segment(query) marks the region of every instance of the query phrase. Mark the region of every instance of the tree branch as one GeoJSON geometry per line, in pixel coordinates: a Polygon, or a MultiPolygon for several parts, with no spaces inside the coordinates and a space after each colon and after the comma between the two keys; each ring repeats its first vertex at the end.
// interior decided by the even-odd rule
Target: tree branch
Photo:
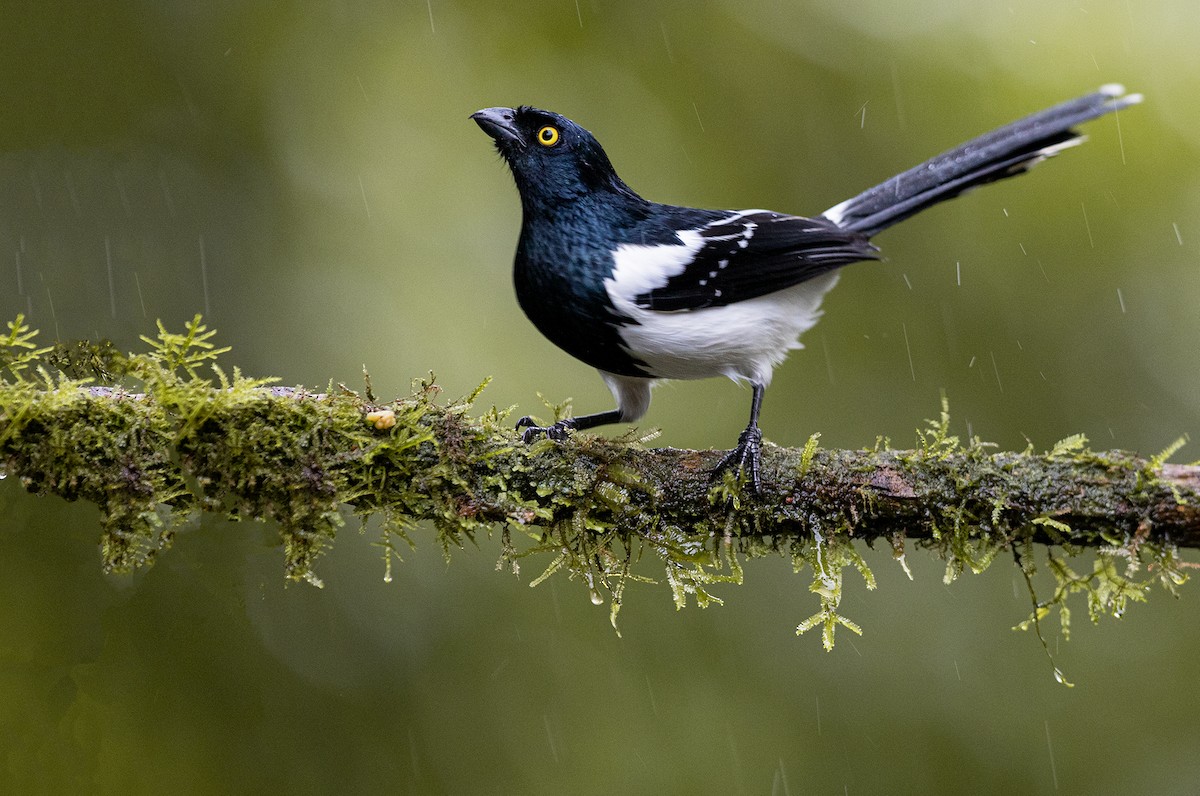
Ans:
{"type": "Polygon", "coordinates": [[[626,582],[641,579],[632,566],[647,552],[661,559],[677,604],[711,602],[710,583],[741,580],[741,560],[771,553],[810,567],[823,609],[799,629],[822,625],[829,646],[836,626],[856,627],[837,612],[843,567],[854,566],[873,587],[873,578],[851,542],[885,539],[902,563],[907,541],[930,549],[946,561],[948,580],[966,568],[981,572],[999,552],[1012,551],[1027,574],[1033,574],[1033,544],[1048,544],[1066,558],[1093,547],[1099,556],[1092,572],[1079,577],[1050,552],[1059,604],[1071,590],[1102,596],[1100,609],[1117,613],[1128,599],[1142,599],[1149,583],[1132,577],[1146,563],[1170,590],[1185,579],[1177,547],[1200,548],[1200,467],[1164,464],[1174,448],[1150,459],[1119,451],[1091,452],[1082,437],[1068,437],[1048,452],[1002,453],[975,439],[965,444],[949,434],[948,412],[919,432],[916,449],[819,450],[816,434],[803,449],[765,447],[760,494],[750,495],[730,477],[714,485],[709,474],[723,452],[644,448],[644,440],[578,435],[564,443],[521,445],[505,412],[471,413],[477,395],[443,404],[432,381],[420,382],[411,396],[388,402],[333,386],[324,393],[276,387],[221,370],[198,318],[185,336],[161,332],[150,353],[120,360],[109,352],[89,366],[106,376],[116,366],[139,390],[90,386],[67,353],[52,376],[44,349],[0,359],[11,375],[0,383],[0,471],[16,477],[31,492],[92,501],[100,508],[105,568],[121,571],[147,562],[170,543],[179,518],[197,511],[219,512],[236,519],[269,519],[279,523],[290,577],[316,580],[311,567],[342,521],[341,506],[380,518],[388,568],[416,521],[431,521],[446,553],[480,534],[501,534],[501,563],[516,569],[520,559],[538,552],[554,556],[546,574],[562,567],[583,580],[596,601],[608,589],[616,616],[626,582]],[[523,531],[532,541],[520,551],[510,537],[523,531]],[[198,376],[199,366],[212,365],[215,381],[198,376]],[[1114,564],[1126,558],[1123,575],[1114,564]]]}

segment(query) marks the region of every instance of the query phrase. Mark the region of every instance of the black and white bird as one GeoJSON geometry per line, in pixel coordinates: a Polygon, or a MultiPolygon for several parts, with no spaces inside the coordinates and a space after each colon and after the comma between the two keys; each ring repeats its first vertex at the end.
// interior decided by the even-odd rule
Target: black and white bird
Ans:
{"type": "Polygon", "coordinates": [[[820,317],[820,303],[847,263],[881,258],[869,239],[881,231],[937,203],[975,187],[1025,172],[1033,165],[1085,140],[1074,126],[1141,101],[1114,84],[1034,114],[965,143],[810,218],[762,210],[709,210],[660,204],[643,199],[620,179],[594,135],[562,115],[526,106],[481,109],[470,117],[491,137],[515,179],[524,212],[513,277],[519,305],[537,328],[558,347],[597,369],[616,399],[617,409],[563,419],[543,428],[526,416],[517,423],[527,443],[542,435],[561,441],[573,430],[639,420],[648,410],[655,381],[726,376],[753,388],[749,423],[713,474],[733,468],[757,491],[762,437],[757,417],[774,369],[820,317]]]}

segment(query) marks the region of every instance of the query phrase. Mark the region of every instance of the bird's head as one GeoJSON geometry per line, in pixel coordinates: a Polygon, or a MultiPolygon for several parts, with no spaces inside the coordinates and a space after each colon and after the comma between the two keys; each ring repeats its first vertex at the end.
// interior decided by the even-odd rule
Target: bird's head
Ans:
{"type": "Polygon", "coordinates": [[[561,202],[609,191],[635,196],[618,177],[600,144],[590,132],[565,117],[555,113],[526,106],[516,108],[498,107],[483,109],[470,116],[492,139],[498,151],[510,168],[526,206],[533,202],[561,202]]]}

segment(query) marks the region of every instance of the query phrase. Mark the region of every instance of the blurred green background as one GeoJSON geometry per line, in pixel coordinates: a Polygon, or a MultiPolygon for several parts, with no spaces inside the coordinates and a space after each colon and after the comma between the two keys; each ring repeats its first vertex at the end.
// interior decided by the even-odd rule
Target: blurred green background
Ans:
{"type": "MultiPolygon", "coordinates": [[[[596,374],[553,348],[519,314],[509,281],[520,210],[511,180],[468,114],[482,106],[528,103],[557,110],[592,128],[632,187],[657,201],[813,214],[969,136],[1113,80],[1147,94],[1145,105],[1087,126],[1091,142],[1026,176],[940,207],[878,238],[890,262],[852,266],[825,304],[827,316],[778,374],[764,406],[764,433],[777,444],[799,444],[818,429],[826,446],[868,446],[881,434],[904,446],[947,393],[956,430],[1020,449],[1083,431],[1095,445],[1156,453],[1181,434],[1200,433],[1200,220],[1200,105],[1196,101],[1200,9],[1193,0],[1133,2],[604,2],[139,2],[0,4],[0,319],[25,312],[46,337],[108,336],[128,350],[161,319],[174,329],[200,311],[235,349],[225,361],[294,384],[356,383],[366,362],[378,393],[394,396],[431,369],[451,396],[495,375],[483,401],[538,413],[538,392],[592,412],[611,405],[596,374]]],[[[580,585],[560,577],[529,590],[541,562],[527,561],[519,578],[493,571],[499,544],[485,540],[447,565],[423,543],[385,584],[373,534],[349,525],[318,568],[327,588],[285,584],[273,528],[208,521],[187,527],[154,568],[125,578],[100,574],[95,508],[28,496],[9,478],[0,490],[0,790],[25,793],[1195,793],[1198,780],[1196,585],[1091,627],[1079,603],[1071,642],[1048,641],[1075,688],[1057,686],[1036,638],[1008,629],[1028,613],[1028,598],[1009,564],[943,587],[940,566],[916,553],[910,583],[885,551],[867,552],[881,585],[872,593],[850,578],[843,608],[866,635],[840,634],[834,653],[791,631],[817,603],[782,561],[751,562],[745,587],[719,589],[726,607],[674,612],[665,586],[630,590],[618,639],[580,585]]],[[[729,447],[744,422],[749,392],[712,380],[660,387],[645,425],[662,427],[664,445],[729,447]]]]}

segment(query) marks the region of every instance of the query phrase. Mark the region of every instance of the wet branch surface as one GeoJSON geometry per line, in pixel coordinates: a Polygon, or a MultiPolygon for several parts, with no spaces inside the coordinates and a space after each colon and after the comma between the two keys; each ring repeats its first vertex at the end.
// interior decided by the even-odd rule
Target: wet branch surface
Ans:
{"type": "MultiPolygon", "coordinates": [[[[411,397],[379,405],[348,391],[325,394],[255,384],[176,398],[102,388],[79,388],[74,396],[47,390],[12,417],[0,416],[0,466],[35,493],[90,500],[100,507],[117,554],[123,540],[160,532],[152,527],[164,507],[174,512],[217,511],[238,519],[276,519],[288,534],[320,544],[341,504],[362,512],[383,511],[410,521],[431,520],[452,537],[493,525],[545,526],[582,522],[621,536],[652,535],[669,526],[690,535],[767,539],[818,534],[866,540],[940,540],[951,536],[1098,547],[1138,539],[1182,547],[1200,547],[1200,467],[1159,462],[1121,451],[1093,452],[1074,439],[1052,452],[997,453],[978,442],[964,446],[933,422],[918,449],[834,450],[765,446],[760,494],[750,494],[731,481],[714,485],[709,474],[725,451],[658,449],[581,433],[568,441],[523,445],[500,412],[471,418],[469,402],[440,404],[430,384],[411,397]]],[[[318,550],[298,551],[289,563],[306,567],[318,550]]],[[[107,563],[118,568],[141,562],[129,559],[117,555],[107,563]]]]}
{"type": "Polygon", "coordinates": [[[627,583],[652,581],[645,573],[656,560],[676,605],[720,603],[711,586],[743,582],[743,562],[771,554],[789,559],[795,572],[808,572],[820,609],[797,626],[798,634],[819,627],[826,650],[833,647],[836,628],[862,631],[839,611],[844,571],[857,571],[870,590],[876,582],[856,543],[884,541],[905,571],[908,547],[922,548],[945,563],[947,584],[966,571],[983,572],[1003,553],[1021,570],[1030,592],[1032,614],[1019,627],[1041,630],[1040,620],[1056,605],[1064,635],[1070,622],[1069,596],[1084,592],[1089,617],[1121,616],[1130,601],[1143,601],[1155,581],[1174,595],[1195,565],[1180,558],[1179,548],[1200,548],[1200,466],[1165,463],[1183,441],[1149,458],[1122,451],[1092,451],[1080,434],[1065,438],[1046,451],[998,452],[988,443],[951,436],[948,408],[918,431],[913,449],[824,450],[815,434],[803,448],[763,447],[760,492],[752,494],[728,472],[715,483],[710,474],[725,452],[650,448],[651,435],[611,439],[588,434],[524,445],[508,412],[478,407],[479,390],[457,401],[445,401],[431,378],[415,382],[412,394],[389,401],[375,397],[367,374],[363,395],[335,383],[318,392],[225,372],[199,315],[179,334],[161,327],[146,353],[123,355],[110,344],[80,342],[39,348],[20,315],[0,337],[0,475],[35,494],[89,501],[98,506],[101,556],[106,571],[124,572],[149,563],[170,546],[183,520],[201,513],[277,525],[288,576],[320,585],[313,566],[350,515],[376,518],[387,579],[404,546],[429,530],[446,556],[482,537],[500,538],[500,562],[515,573],[531,556],[550,561],[531,587],[560,570],[583,583],[595,603],[609,602],[614,628],[627,583]],[[1053,577],[1053,593],[1039,599],[1033,583],[1039,568],[1053,577]]]}
{"type": "MultiPolygon", "coordinates": [[[[1031,453],[984,453],[961,451],[936,459],[915,451],[818,450],[803,475],[799,475],[801,449],[769,448],[765,455],[762,493],[742,498],[743,506],[767,521],[755,530],[760,535],[802,533],[830,518],[849,519],[848,533],[865,540],[899,535],[909,539],[931,539],[944,530],[948,513],[986,521],[991,530],[1014,533],[1037,519],[1051,518],[1074,529],[1123,534],[1149,533],[1151,537],[1185,547],[1200,547],[1200,467],[1166,464],[1151,470],[1148,460],[1118,450],[1062,459],[1031,453]]],[[[712,521],[715,509],[705,497],[710,486],[708,473],[724,451],[648,450],[630,457],[630,464],[651,477],[661,498],[656,502],[662,515],[682,524],[712,521]]],[[[1053,543],[1069,541],[1085,545],[1105,543],[1094,532],[1074,534],[1038,533],[1037,541],[1053,543]]]]}

